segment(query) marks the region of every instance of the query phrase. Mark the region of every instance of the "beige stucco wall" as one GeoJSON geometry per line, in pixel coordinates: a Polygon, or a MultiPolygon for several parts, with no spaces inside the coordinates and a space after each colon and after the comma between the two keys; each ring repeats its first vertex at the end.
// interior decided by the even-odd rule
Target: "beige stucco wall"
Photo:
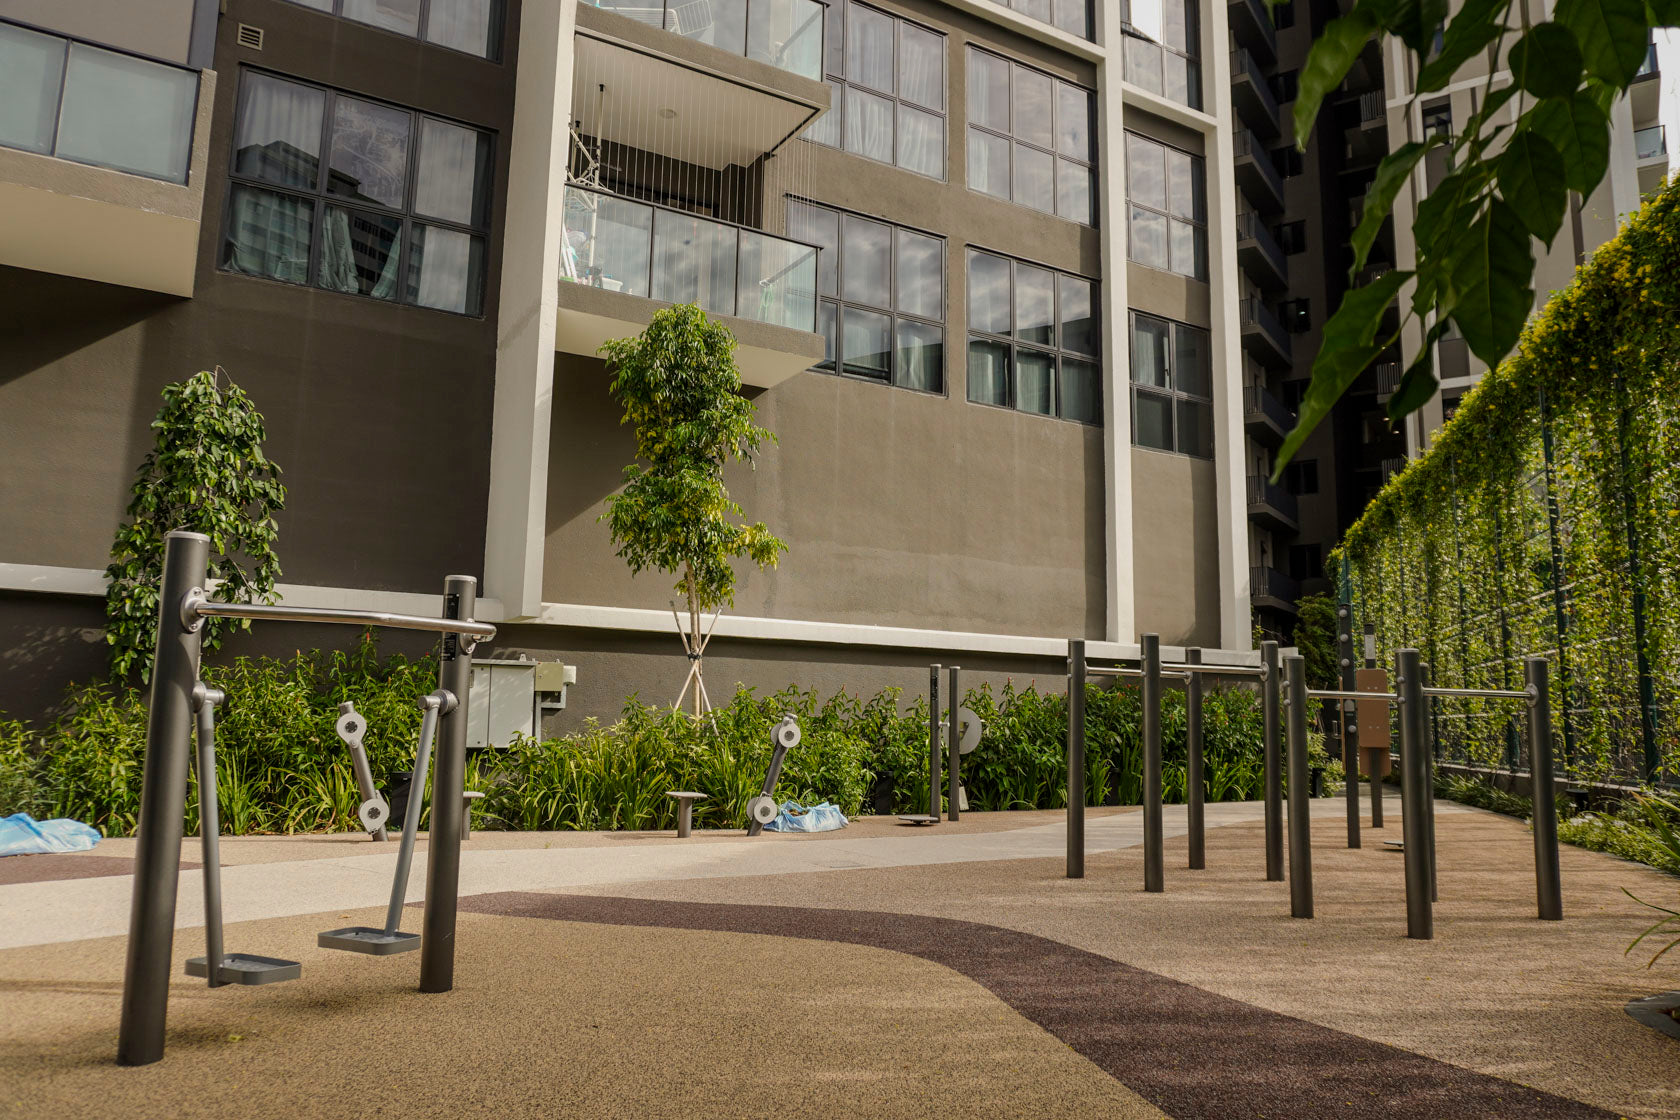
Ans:
{"type": "Polygon", "coordinates": [[[0,17],[185,65],[187,61],[194,5],[193,0],[0,0],[0,17]]]}
{"type": "Polygon", "coordinates": [[[1139,633],[1157,633],[1165,644],[1218,646],[1220,637],[1220,594],[1217,564],[1218,532],[1213,462],[1134,447],[1132,454],[1133,481],[1136,619],[1139,633]]]}

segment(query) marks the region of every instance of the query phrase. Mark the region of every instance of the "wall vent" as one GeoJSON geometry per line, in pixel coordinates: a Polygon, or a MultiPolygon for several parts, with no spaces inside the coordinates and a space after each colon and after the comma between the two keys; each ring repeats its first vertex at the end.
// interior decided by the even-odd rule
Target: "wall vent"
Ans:
{"type": "Polygon", "coordinates": [[[240,23],[237,28],[236,41],[239,46],[259,51],[263,49],[264,37],[264,29],[240,23]]]}

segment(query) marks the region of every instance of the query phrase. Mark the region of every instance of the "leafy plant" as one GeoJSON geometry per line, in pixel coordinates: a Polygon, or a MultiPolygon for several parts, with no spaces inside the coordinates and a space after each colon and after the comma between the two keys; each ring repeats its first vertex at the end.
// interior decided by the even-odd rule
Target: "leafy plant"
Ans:
{"type": "Polygon", "coordinates": [[[1533,306],[1533,238],[1551,245],[1562,223],[1570,192],[1589,197],[1609,167],[1610,107],[1638,73],[1655,27],[1680,25],[1680,0],[1559,0],[1550,21],[1532,22],[1529,5],[1511,0],[1467,0],[1454,11],[1448,0],[1355,0],[1350,10],[1324,27],[1300,73],[1293,125],[1298,146],[1304,151],[1324,98],[1340,85],[1370,39],[1392,36],[1404,46],[1401,70],[1413,79],[1404,112],[1448,87],[1466,64],[1485,66],[1477,110],[1460,128],[1405,143],[1383,159],[1364,198],[1362,219],[1353,234],[1350,278],[1358,278],[1385,217],[1425,156],[1436,147],[1447,149],[1452,169],[1417,206],[1412,226],[1417,256],[1415,271],[1388,271],[1349,291],[1327,323],[1298,420],[1276,457],[1277,474],[1356,378],[1416,320],[1424,340],[1388,405],[1390,418],[1401,418],[1430,400],[1438,384],[1432,365],[1433,344],[1452,324],[1490,369],[1511,353],[1533,306]],[[1398,325],[1386,330],[1383,314],[1409,287],[1398,325]],[[1508,68],[1510,83],[1495,89],[1493,74],[1508,68]]]}
{"type": "Polygon", "coordinates": [[[1298,613],[1293,635],[1294,642],[1304,660],[1307,683],[1310,688],[1338,688],[1340,679],[1337,654],[1336,603],[1329,594],[1320,593],[1302,598],[1297,605],[1298,613]]]}
{"type": "MultiPolygon", "coordinates": [[[[153,422],[154,444],[138,471],[127,512],[129,520],[118,529],[107,570],[106,633],[113,679],[124,679],[137,670],[143,682],[150,677],[166,533],[177,529],[204,533],[210,537],[209,578],[219,581],[218,598],[230,602],[274,602],[273,589],[281,569],[273,548],[278,530],[273,516],[284,508],[285,490],[278,480],[279,468],[263,454],[261,445],[266,436],[263,420],[250,398],[218,368],[164,387],[162,405],[153,422]]],[[[248,629],[250,620],[207,619],[203,648],[213,650],[230,629],[248,629]]]]}
{"type": "Polygon", "coordinates": [[[751,423],[757,409],[740,394],[741,382],[733,357],[735,343],[728,330],[691,303],[657,311],[641,336],[607,342],[601,349],[612,371],[611,394],[625,411],[621,422],[634,427],[638,461],[624,468],[625,488],[608,499],[605,514],[617,552],[635,575],[649,569],[678,574],[675,589],[686,601],[688,619],[682,634],[691,661],[695,716],[710,706],[699,669],[708,639],[701,625],[702,612],[733,603],[735,586],[734,559],[745,557],[761,569],[774,567],[787,546],[761,523],[741,523],[742,508],[729,498],[722,474],[732,460],[753,464],[763,444],[776,442],[772,433],[751,423]]]}
{"type": "MultiPolygon", "coordinates": [[[[1680,831],[1676,827],[1675,821],[1680,819],[1680,800],[1645,794],[1638,799],[1637,806],[1666,856],[1676,865],[1680,865],[1680,831]]],[[[1680,910],[1642,900],[1624,888],[1624,893],[1642,905],[1665,915],[1633,940],[1625,952],[1630,953],[1648,937],[1680,930],[1680,910]]],[[[1656,952],[1647,964],[1648,968],[1669,951],[1680,945],[1680,936],[1676,936],[1656,952]]]]}

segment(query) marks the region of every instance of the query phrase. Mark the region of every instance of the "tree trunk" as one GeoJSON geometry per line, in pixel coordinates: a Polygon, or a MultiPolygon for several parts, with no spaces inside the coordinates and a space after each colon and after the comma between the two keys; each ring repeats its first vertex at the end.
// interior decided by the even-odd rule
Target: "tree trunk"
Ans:
{"type": "Polygon", "coordinates": [[[694,715],[698,720],[703,714],[703,690],[700,683],[702,673],[701,656],[701,643],[702,639],[699,602],[695,582],[695,574],[692,564],[685,564],[685,580],[690,618],[690,640],[696,678],[693,700],[694,715]]]}

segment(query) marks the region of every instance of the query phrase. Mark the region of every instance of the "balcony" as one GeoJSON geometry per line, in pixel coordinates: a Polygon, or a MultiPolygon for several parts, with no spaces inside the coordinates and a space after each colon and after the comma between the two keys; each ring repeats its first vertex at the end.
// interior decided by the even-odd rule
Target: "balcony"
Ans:
{"type": "Polygon", "coordinates": [[[638,333],[661,306],[694,302],[728,326],[737,341],[736,358],[745,384],[768,388],[812,366],[823,358],[823,339],[815,333],[816,250],[811,246],[750,229],[571,185],[565,191],[565,243],[563,247],[556,349],[593,357],[605,341],[638,333]]]}
{"type": "Polygon", "coordinates": [[[1277,138],[1280,134],[1279,112],[1277,102],[1258,64],[1246,49],[1239,47],[1230,52],[1232,80],[1231,91],[1233,105],[1239,118],[1252,130],[1268,140],[1277,138]]]}
{"type": "Polygon", "coordinates": [[[1250,591],[1252,604],[1256,607],[1295,613],[1301,590],[1299,582],[1271,566],[1252,566],[1250,570],[1250,591]]]}
{"type": "Polygon", "coordinates": [[[216,74],[0,19],[0,178],[0,264],[181,296],[192,295],[198,249],[209,122],[216,74]]]}
{"type": "Polygon", "coordinates": [[[1277,531],[1295,533],[1299,530],[1297,498],[1281,487],[1274,484],[1263,476],[1252,475],[1248,477],[1247,498],[1249,520],[1277,531]]]}
{"type": "Polygon", "coordinates": [[[1294,426],[1295,417],[1279,399],[1263,386],[1252,385],[1244,388],[1243,395],[1245,432],[1260,444],[1274,448],[1281,445],[1287,434],[1294,426]]]}
{"type": "Polygon", "coordinates": [[[650,27],[662,29],[683,37],[817,82],[823,78],[824,6],[816,0],[679,0],[675,3],[651,4],[636,0],[582,0],[586,4],[650,27]]]}
{"type": "Polygon", "coordinates": [[[1378,403],[1387,403],[1398,389],[1402,374],[1400,363],[1395,361],[1378,362],[1374,367],[1376,386],[1376,395],[1378,403]]]}
{"type": "Polygon", "coordinates": [[[1239,45],[1246,48],[1258,59],[1267,65],[1275,64],[1277,56],[1276,31],[1270,14],[1262,0],[1228,0],[1228,24],[1230,32],[1239,45]]]}
{"type": "Polygon", "coordinates": [[[1660,125],[1637,129],[1634,133],[1635,155],[1636,161],[1643,163],[1648,160],[1665,159],[1667,155],[1665,127],[1660,125]]]}
{"type": "Polygon", "coordinates": [[[1233,136],[1234,171],[1237,184],[1252,205],[1262,213],[1274,215],[1283,211],[1285,202],[1283,179],[1269,150],[1247,130],[1238,128],[1233,136]]]}
{"type": "Polygon", "coordinates": [[[1291,361],[1291,339],[1273,312],[1261,300],[1251,297],[1239,301],[1239,314],[1241,326],[1241,339],[1244,349],[1268,368],[1280,370],[1289,368],[1291,361]]]}
{"type": "Polygon", "coordinates": [[[1279,292],[1288,287],[1288,271],[1287,258],[1271,232],[1255,212],[1238,214],[1236,224],[1238,259],[1240,265],[1251,279],[1267,292],[1279,292]]]}
{"type": "Polygon", "coordinates": [[[1347,111],[1349,123],[1345,133],[1348,163],[1356,165],[1374,164],[1388,154],[1387,125],[1387,112],[1384,89],[1379,88],[1362,93],[1350,103],[1351,109],[1347,111]]]}

